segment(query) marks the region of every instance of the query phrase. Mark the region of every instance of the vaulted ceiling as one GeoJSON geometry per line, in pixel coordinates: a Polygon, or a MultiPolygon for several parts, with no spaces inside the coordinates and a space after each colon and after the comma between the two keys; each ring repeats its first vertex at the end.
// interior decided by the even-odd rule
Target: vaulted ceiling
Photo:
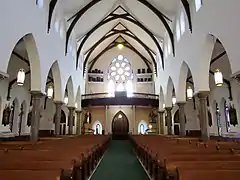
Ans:
{"type": "Polygon", "coordinates": [[[166,31],[172,43],[174,54],[174,43],[173,34],[171,28],[171,23],[178,10],[180,3],[182,3],[187,14],[189,10],[189,5],[187,0],[51,0],[49,4],[49,19],[48,28],[51,29],[51,21],[53,21],[53,15],[58,16],[62,16],[68,24],[66,35],[66,54],[68,49],[67,47],[72,33],[74,32],[77,38],[79,44],[77,54],[77,60],[80,55],[84,55],[85,65],[89,62],[97,57],[101,52],[112,44],[114,40],[121,36],[125,40],[133,47],[151,64],[156,65],[156,55],[161,54],[163,67],[164,67],[162,46],[163,38],[166,31]]]}

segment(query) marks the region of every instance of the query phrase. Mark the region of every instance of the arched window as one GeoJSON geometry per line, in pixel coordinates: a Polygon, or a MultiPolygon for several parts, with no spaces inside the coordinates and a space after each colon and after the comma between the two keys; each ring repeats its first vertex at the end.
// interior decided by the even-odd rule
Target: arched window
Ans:
{"type": "Polygon", "coordinates": [[[216,114],[217,120],[218,132],[221,137],[222,134],[221,124],[220,117],[220,111],[218,103],[216,103],[216,114]]]}
{"type": "Polygon", "coordinates": [[[170,56],[171,52],[171,42],[169,38],[168,40],[168,53],[170,56]]]}
{"type": "Polygon", "coordinates": [[[142,123],[140,126],[140,133],[143,134],[145,133],[144,126],[142,123]]]}
{"type": "Polygon", "coordinates": [[[186,28],[184,27],[186,26],[185,23],[185,16],[183,11],[181,11],[180,18],[180,24],[181,34],[183,34],[184,33],[186,28]]]}
{"type": "Polygon", "coordinates": [[[226,125],[226,129],[228,133],[230,130],[230,121],[229,108],[226,102],[226,100],[224,104],[225,106],[225,115],[226,125]]]}
{"type": "Polygon", "coordinates": [[[100,124],[97,124],[96,127],[96,134],[100,134],[100,124]]]}
{"type": "Polygon", "coordinates": [[[111,63],[109,67],[108,74],[108,81],[109,79],[108,86],[108,90],[109,96],[114,96],[114,92],[117,91],[127,91],[127,95],[130,96],[132,95],[133,91],[133,81],[132,83],[133,77],[133,73],[130,62],[129,62],[127,58],[126,58],[122,55],[118,55],[117,58],[114,58],[111,63]]]}
{"type": "Polygon", "coordinates": [[[61,22],[60,33],[60,37],[63,38],[64,37],[64,33],[65,33],[63,24],[61,22]]]}
{"type": "Polygon", "coordinates": [[[181,40],[180,39],[181,32],[180,31],[180,27],[178,19],[176,22],[176,33],[177,41],[181,40]]]}
{"type": "Polygon", "coordinates": [[[103,128],[101,122],[99,121],[95,121],[92,126],[93,131],[94,129],[94,134],[96,134],[101,135],[102,133],[103,128]]]}
{"type": "Polygon", "coordinates": [[[196,11],[200,11],[199,10],[201,7],[203,3],[202,4],[202,0],[195,0],[195,5],[196,11]]]}
{"type": "Polygon", "coordinates": [[[42,8],[44,5],[44,0],[36,0],[36,5],[40,8],[42,8]]]}
{"type": "Polygon", "coordinates": [[[57,32],[59,32],[60,22],[59,20],[56,20],[54,25],[56,33],[57,32]]]}
{"type": "Polygon", "coordinates": [[[145,134],[147,129],[148,129],[148,126],[146,122],[147,121],[141,120],[138,125],[138,134],[145,134]]]}

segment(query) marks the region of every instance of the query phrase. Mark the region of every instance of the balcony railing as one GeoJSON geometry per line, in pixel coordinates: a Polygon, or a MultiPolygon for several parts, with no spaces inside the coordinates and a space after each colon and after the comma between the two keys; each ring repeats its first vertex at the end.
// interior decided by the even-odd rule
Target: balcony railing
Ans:
{"type": "Polygon", "coordinates": [[[131,96],[127,96],[127,93],[125,92],[117,92],[116,91],[115,96],[110,96],[110,94],[108,93],[102,93],[88,94],[82,95],[82,107],[92,106],[111,105],[136,105],[147,106],[158,107],[159,103],[158,98],[160,97],[159,96],[154,94],[140,93],[132,93],[131,96]]]}
{"type": "MultiPolygon", "coordinates": [[[[122,96],[118,94],[119,95],[111,96],[111,94],[107,93],[95,93],[93,94],[88,94],[82,95],[82,100],[89,99],[93,99],[108,98],[113,98],[120,97],[122,96]]],[[[154,94],[140,93],[135,93],[137,92],[133,93],[132,92],[131,96],[127,97],[128,98],[134,98],[149,99],[157,100],[159,97],[159,96],[154,94]]],[[[126,95],[122,95],[124,97],[126,97],[126,95]]]]}

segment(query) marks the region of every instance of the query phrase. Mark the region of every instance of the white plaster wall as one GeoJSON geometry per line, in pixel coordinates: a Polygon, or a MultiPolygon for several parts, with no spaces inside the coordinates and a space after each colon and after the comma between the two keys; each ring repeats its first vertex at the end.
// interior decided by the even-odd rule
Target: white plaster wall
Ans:
{"type": "MultiPolygon", "coordinates": [[[[233,74],[238,73],[240,69],[239,62],[240,53],[238,49],[239,39],[240,39],[239,34],[240,26],[238,22],[238,18],[240,14],[239,10],[240,2],[238,1],[210,0],[212,1],[203,0],[203,5],[197,13],[195,10],[195,5],[194,1],[189,2],[191,7],[191,14],[193,29],[192,34],[189,29],[188,21],[186,21],[186,32],[181,37],[179,41],[176,40],[176,34],[174,28],[175,44],[175,56],[169,54],[165,61],[165,69],[158,72],[159,84],[162,86],[164,94],[164,99],[171,99],[171,93],[167,92],[169,88],[169,77],[171,77],[176,92],[177,102],[185,101],[185,86],[186,76],[181,75],[183,72],[182,65],[184,61],[186,63],[192,73],[194,85],[194,93],[211,90],[210,95],[211,103],[215,100],[220,103],[221,99],[224,98],[228,100],[229,95],[226,87],[216,88],[212,86],[213,82],[211,78],[209,82],[209,70],[212,53],[216,39],[209,35],[213,35],[221,41],[227,53],[228,58],[230,62],[231,71],[229,71],[227,66],[219,61],[214,67],[221,64],[221,71],[224,73],[229,72],[225,77],[229,78],[233,74]]],[[[239,84],[232,82],[236,80],[230,80],[232,85],[233,101],[232,101],[239,114],[239,84]]],[[[199,125],[194,123],[193,123],[192,119],[196,118],[193,112],[186,112],[187,118],[191,119],[187,125],[187,128],[198,129],[199,125]]],[[[216,134],[217,130],[216,125],[215,125],[210,128],[210,133],[216,134]]],[[[231,132],[239,132],[239,125],[234,127],[231,126],[231,132]]],[[[164,41],[167,42],[167,34],[164,41]]],[[[171,26],[175,28],[175,24],[171,26]]],[[[216,122],[212,123],[216,124],[216,122]]]]}
{"type": "MultiPolygon", "coordinates": [[[[170,75],[177,90],[179,85],[180,88],[183,80],[179,80],[180,68],[183,61],[187,63],[192,73],[195,87],[195,92],[209,90],[208,75],[209,65],[211,57],[212,46],[214,41],[207,35],[212,34],[221,40],[227,52],[229,57],[232,70],[232,73],[235,73],[239,71],[238,59],[240,55],[237,48],[239,39],[238,33],[240,28],[237,18],[232,17],[238,17],[239,13],[238,9],[240,2],[236,1],[227,2],[223,0],[214,0],[210,1],[203,1],[203,5],[199,11],[195,13],[195,8],[194,1],[191,2],[191,14],[193,26],[193,33],[191,33],[187,25],[186,31],[181,38],[179,42],[175,41],[176,54],[174,58],[171,54],[165,61],[165,70],[161,72],[161,84],[163,87],[166,95],[167,84],[168,78],[170,75]],[[235,28],[228,28],[233,27],[235,28]]],[[[179,100],[182,100],[183,94],[177,94],[179,100]]]]}
{"type": "Polygon", "coordinates": [[[21,1],[10,0],[3,3],[0,7],[0,12],[4,15],[0,17],[0,19],[3,25],[0,33],[1,43],[0,42],[1,65],[0,70],[3,72],[7,72],[8,62],[10,58],[11,53],[14,47],[20,38],[27,34],[31,33],[33,35],[36,45],[36,50],[34,47],[30,48],[31,53],[35,53],[36,59],[32,60],[34,65],[38,64],[36,64],[38,56],[40,65],[39,63],[40,72],[34,72],[36,73],[33,77],[31,86],[31,90],[38,90],[45,93],[45,87],[47,75],[50,68],[54,61],[58,61],[61,74],[61,88],[59,98],[58,100],[63,100],[63,97],[66,83],[70,76],[72,76],[73,82],[74,94],[77,88],[80,83],[79,78],[82,76],[80,70],[76,71],[74,58],[70,55],[65,56],[64,51],[65,41],[65,37],[61,38],[59,32],[54,31],[54,26],[48,34],[47,29],[48,7],[46,2],[44,8],[40,8],[36,6],[36,2],[31,0],[21,1]],[[37,54],[33,51],[37,50],[37,54]],[[23,7],[25,8],[18,8],[23,7]]]}

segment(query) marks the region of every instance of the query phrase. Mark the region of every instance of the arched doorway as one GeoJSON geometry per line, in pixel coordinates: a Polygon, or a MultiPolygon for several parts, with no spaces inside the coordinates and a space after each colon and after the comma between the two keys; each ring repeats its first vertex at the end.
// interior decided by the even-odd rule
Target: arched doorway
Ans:
{"type": "Polygon", "coordinates": [[[128,136],[129,128],[129,122],[127,116],[121,111],[119,111],[114,117],[112,121],[112,130],[113,138],[120,139],[124,139],[128,136]]]}

